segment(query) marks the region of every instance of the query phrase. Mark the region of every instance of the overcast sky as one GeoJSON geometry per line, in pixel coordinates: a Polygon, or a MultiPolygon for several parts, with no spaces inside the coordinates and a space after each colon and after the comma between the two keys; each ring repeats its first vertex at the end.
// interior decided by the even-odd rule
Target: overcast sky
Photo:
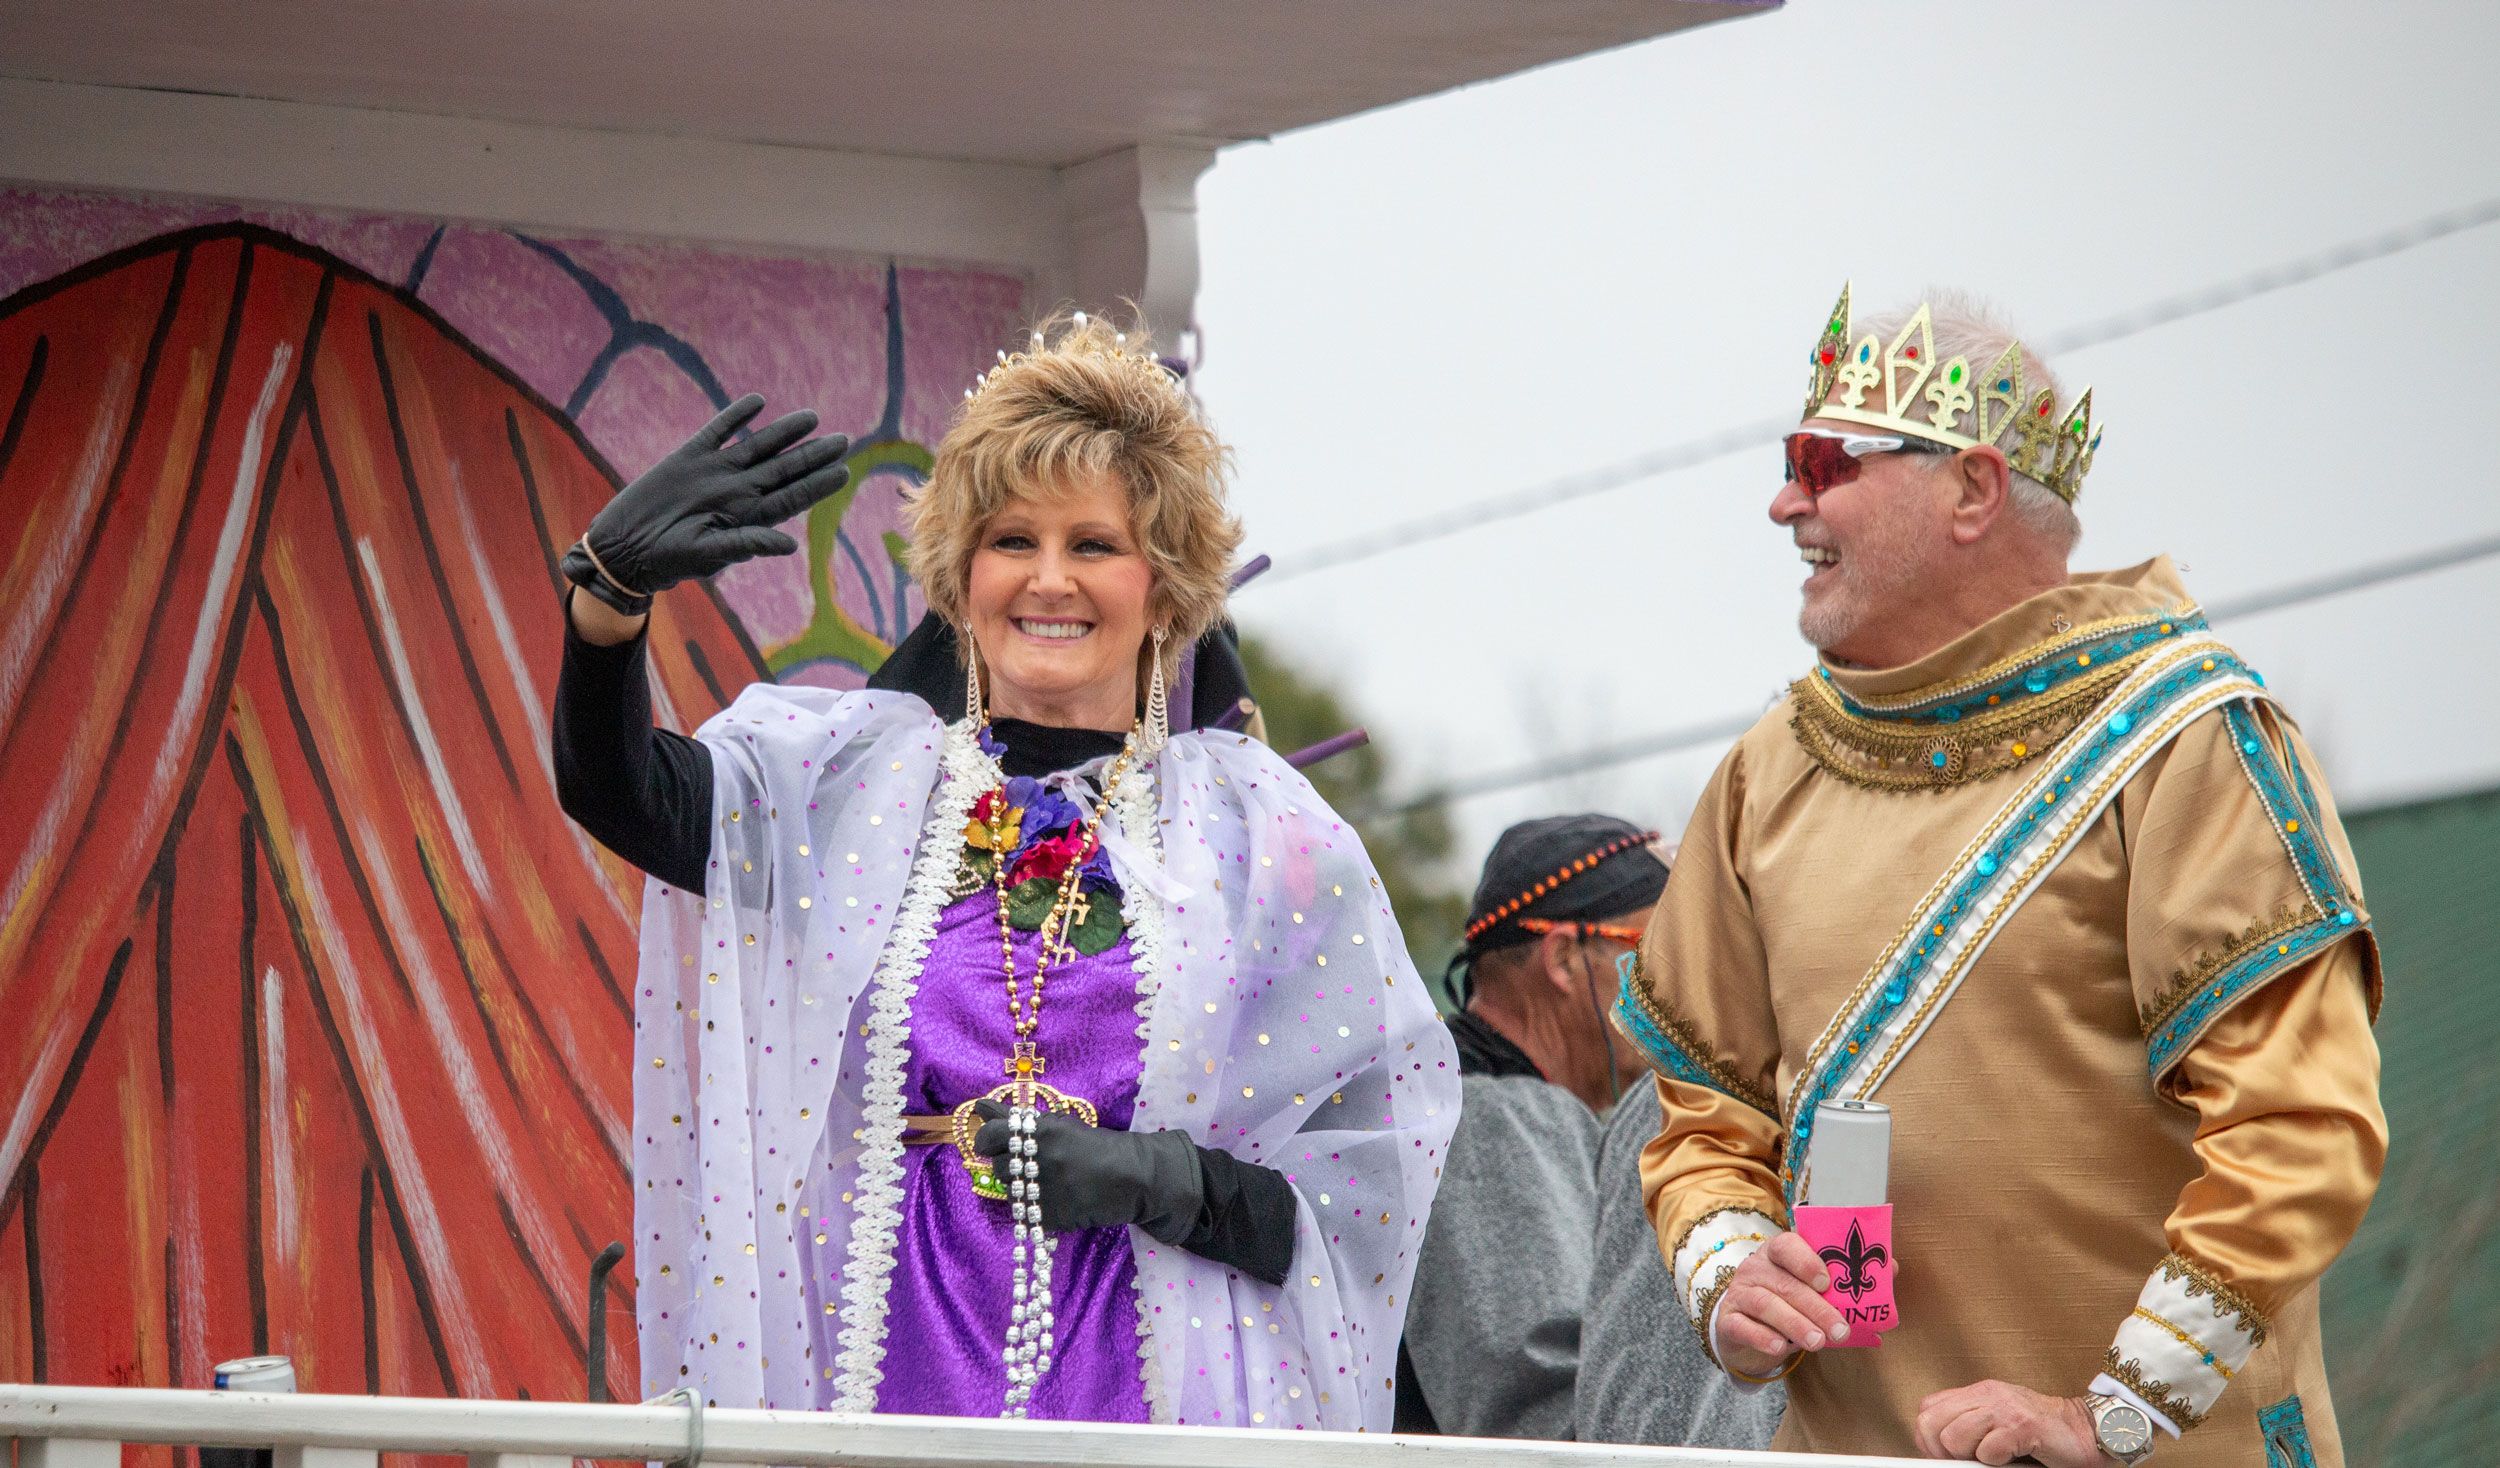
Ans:
{"type": "MultiPolygon", "coordinates": [[[[1760,710],[1809,660],[1793,626],[1803,566],[1764,512],[1780,476],[1772,445],[1358,563],[1288,578],[1298,552],[1484,496],[1516,491],[1798,407],[1808,346],[1843,279],[1855,279],[1861,312],[1953,283],[1992,297],[2035,339],[2500,195],[2500,7],[2488,4],[1802,2],[1789,7],[1225,152],[1200,187],[1202,393],[1237,454],[1249,543],[1280,568],[1237,600],[1240,622],[1345,686],[1412,786],[1760,710]]],[[[2173,553],[2209,602],[2500,532],[2500,224],[2057,360],[2070,389],[2092,384],[2107,438],[2084,494],[2079,570],[2173,553]]],[[[2316,742],[2347,809],[2500,784],[2500,695],[2484,672],[2500,623],[2500,558],[2224,625],[2316,742]]],[[[1679,830],[1722,745],[1463,803],[1470,864],[1504,823],[1564,806],[1600,806],[1679,830]]]]}

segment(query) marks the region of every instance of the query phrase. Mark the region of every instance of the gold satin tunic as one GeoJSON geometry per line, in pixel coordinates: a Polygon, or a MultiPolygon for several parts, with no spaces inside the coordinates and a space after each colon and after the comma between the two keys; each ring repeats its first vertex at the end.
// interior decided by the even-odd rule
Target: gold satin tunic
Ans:
{"type": "MultiPolygon", "coordinates": [[[[2358,1227],[2380,1177],[2386,1141],[2372,1028],[2381,979],[2350,851],[2313,757],[2288,719],[2258,703],[2235,731],[2220,709],[2197,718],[2140,769],[1978,959],[1962,986],[1875,1096],[1894,1112],[1891,1184],[1902,1327],[1876,1348],[1815,1352],[1788,1378],[1789,1408],[1774,1449],[1911,1455],[1918,1404],[1929,1394],[1993,1378],[2067,1396],[2108,1372],[2187,1429],[2155,1454],[2164,1465],[2264,1463],[2263,1435],[2302,1430],[2319,1465],[2342,1463],[2321,1355],[2317,1281],[2358,1227]],[[2270,806],[2255,773],[2269,759],[2291,779],[2298,806],[2270,806]],[[2151,1331],[2183,1343],[2189,1367],[2151,1375],[2151,1331]]],[[[1747,1229],[1744,1210],[1784,1224],[1781,1107],[1811,1046],[1927,891],[2056,741],[2091,713],[2127,659],[2088,672],[2073,661],[2114,629],[2184,623],[2196,613],[2167,558],[2121,572],[2073,577],[1903,669],[1822,668],[1740,739],[1702,794],[1617,1016],[1659,1063],[1663,1128],[1642,1157],[1643,1193],[1672,1271],[1680,1247],[1747,1229]],[[1971,715],[1950,730],[1896,716],[1951,697],[1972,700],[1971,715]],[[2062,675],[2038,695],[2021,684],[2033,668],[2062,675]]]]}

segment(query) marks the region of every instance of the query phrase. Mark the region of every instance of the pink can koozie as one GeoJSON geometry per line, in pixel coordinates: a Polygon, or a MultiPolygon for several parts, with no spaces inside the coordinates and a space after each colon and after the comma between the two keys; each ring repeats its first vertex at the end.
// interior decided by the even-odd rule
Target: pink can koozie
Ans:
{"type": "Polygon", "coordinates": [[[1841,1314],[1851,1330],[1846,1340],[1829,1343],[1836,1348],[1872,1347],[1900,1324],[1895,1297],[1891,1204],[1855,1206],[1800,1205],[1794,1209],[1794,1228],[1819,1254],[1830,1270],[1831,1283],[1823,1295],[1841,1314]]]}

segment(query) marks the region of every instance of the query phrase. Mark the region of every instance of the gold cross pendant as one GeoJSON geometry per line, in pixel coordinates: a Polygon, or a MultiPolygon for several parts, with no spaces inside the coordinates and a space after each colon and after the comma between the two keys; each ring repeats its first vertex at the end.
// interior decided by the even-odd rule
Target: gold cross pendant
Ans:
{"type": "Polygon", "coordinates": [[[1003,1061],[1003,1073],[1012,1078],[1029,1080],[1041,1076],[1046,1071],[1046,1060],[1037,1053],[1036,1045],[1030,1041],[1019,1041],[1014,1044],[1012,1056],[1003,1061]]]}

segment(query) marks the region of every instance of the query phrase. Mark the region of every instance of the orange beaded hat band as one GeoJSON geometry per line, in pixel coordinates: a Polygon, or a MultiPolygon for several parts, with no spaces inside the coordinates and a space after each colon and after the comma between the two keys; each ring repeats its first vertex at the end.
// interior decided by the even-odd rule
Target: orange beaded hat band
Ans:
{"type": "Polygon", "coordinates": [[[1535,935],[1513,920],[1522,918],[1585,919],[1612,916],[1650,905],[1664,888],[1668,869],[1653,849],[1661,835],[1609,816],[1575,815],[1521,823],[1504,832],[1490,855],[1464,933],[1470,952],[1485,952],[1527,941],[1535,935]]]}

